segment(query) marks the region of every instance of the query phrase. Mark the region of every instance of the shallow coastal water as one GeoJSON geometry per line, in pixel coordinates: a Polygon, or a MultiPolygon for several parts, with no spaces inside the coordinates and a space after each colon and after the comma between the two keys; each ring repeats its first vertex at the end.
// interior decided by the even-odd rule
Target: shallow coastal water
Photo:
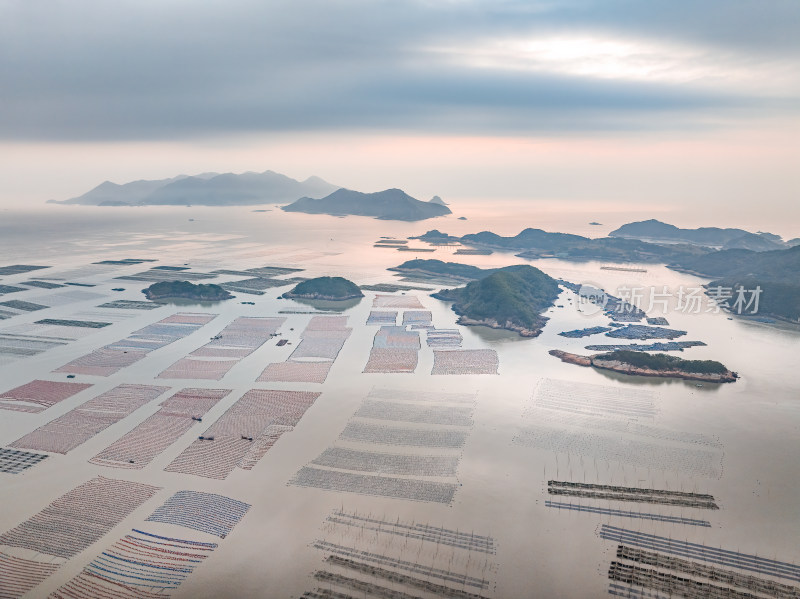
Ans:
{"type": "MultiPolygon", "coordinates": [[[[433,352],[423,342],[414,374],[362,374],[377,327],[365,325],[375,292],[343,310],[352,331],[324,384],[254,382],[267,363],[286,360],[318,305],[277,299],[284,287],[211,305],[169,305],[132,314],[63,346],[0,365],[0,393],[34,379],[66,380],[53,369],[181,310],[219,314],[210,324],[109,377],[77,376],[95,386],[38,414],[0,412],[0,446],[8,443],[120,383],[164,384],[173,392],[184,387],[234,390],[207,413],[202,426],[190,430],[142,470],[115,470],[86,461],[158,409],[154,401],[65,455],[55,455],[20,475],[2,474],[0,532],[10,529],[65,492],[97,475],[156,484],[164,489],[30,593],[30,597],[45,596],[72,577],[105,548],[135,527],[173,492],[186,489],[214,492],[252,504],[248,515],[173,595],[177,597],[297,597],[316,586],[311,572],[323,566],[323,554],[311,545],[327,535],[323,522],[335,510],[355,511],[382,519],[421,522],[493,537],[497,543],[491,593],[496,597],[600,597],[608,595],[607,571],[617,545],[598,537],[598,527],[607,524],[794,563],[798,563],[800,468],[794,455],[800,443],[800,381],[795,370],[800,334],[795,328],[728,319],[724,313],[682,314],[671,307],[666,315],[671,327],[689,331],[685,339],[708,343],[685,351],[682,357],[719,360],[742,376],[735,384],[717,385],[633,377],[565,364],[547,354],[553,348],[582,353],[584,344],[613,342],[605,336],[566,340],[557,332],[605,324],[605,317],[577,312],[575,295],[565,292],[548,314],[550,320],[539,338],[524,339],[505,331],[457,326],[448,304],[414,290],[437,328],[459,328],[465,349],[493,348],[499,354],[499,375],[432,376],[433,352]],[[457,491],[452,505],[335,492],[286,484],[297,472],[332,445],[372,388],[389,388],[412,394],[424,391],[477,393],[472,425],[460,456],[457,491]],[[541,411],[532,398],[545,379],[625,389],[641,399],[651,397],[655,415],[638,421],[642,426],[685,434],[674,441],[645,437],[660,452],[653,462],[610,459],[596,448],[566,453],[518,443],[521,432],[546,424],[550,430],[575,431],[586,438],[598,432],[585,417],[561,410],[541,411]],[[198,435],[250,388],[323,391],[292,431],[284,434],[251,471],[236,469],[223,481],[163,471],[198,435]],[[709,528],[547,507],[549,479],[712,493],[719,503],[718,512],[602,501],[583,504],[710,521],[709,528]],[[232,368],[221,380],[167,380],[155,378],[162,370],[205,343],[238,316],[286,316],[280,331],[292,344],[281,348],[270,341],[232,368]],[[718,475],[704,476],[667,450],[686,447],[686,434],[700,435],[716,444],[703,447],[718,475]]],[[[190,266],[192,273],[273,265],[306,269],[299,276],[340,275],[364,285],[397,281],[386,269],[418,256],[487,267],[526,262],[510,253],[457,257],[452,247],[419,254],[371,246],[381,236],[404,238],[435,228],[453,235],[488,230],[511,235],[526,226],[599,236],[638,215],[559,214],[551,210],[519,212],[527,218],[487,215],[466,208],[467,222],[451,217],[416,223],[255,211],[251,209],[167,208],[108,209],[57,206],[44,212],[4,213],[0,223],[0,264],[40,264],[52,267],[33,273],[0,277],[3,286],[65,272],[68,279],[97,286],[26,290],[0,298],[32,301],[76,289],[102,295],[0,320],[0,332],[45,318],[101,318],[103,301],[140,300],[146,283],[113,278],[146,270],[153,265],[190,266]],[[99,269],[89,263],[124,258],[155,259],[159,262],[99,269]],[[595,219],[607,224],[595,228],[584,222],[595,219]]],[[[603,270],[604,262],[531,261],[550,275],[615,291],[620,287],[696,287],[705,280],[646,264],[646,272],[603,270]]],[[[637,448],[632,426],[607,437],[637,448]]],[[[447,567],[444,553],[419,557],[428,566],[447,567]]]]}

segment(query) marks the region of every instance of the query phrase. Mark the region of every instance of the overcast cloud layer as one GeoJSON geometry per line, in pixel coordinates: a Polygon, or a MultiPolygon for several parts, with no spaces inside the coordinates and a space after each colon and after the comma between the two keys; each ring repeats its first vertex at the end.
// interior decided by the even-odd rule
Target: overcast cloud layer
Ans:
{"type": "Polygon", "coordinates": [[[311,1],[307,2],[71,1],[6,0],[0,3],[0,138],[7,141],[107,141],[183,139],[261,131],[393,131],[471,135],[565,134],[590,131],[683,130],[737,126],[764,119],[795,119],[800,111],[800,3],[793,0],[676,2],[574,1],[541,2],[492,0],[487,2],[311,1]]]}

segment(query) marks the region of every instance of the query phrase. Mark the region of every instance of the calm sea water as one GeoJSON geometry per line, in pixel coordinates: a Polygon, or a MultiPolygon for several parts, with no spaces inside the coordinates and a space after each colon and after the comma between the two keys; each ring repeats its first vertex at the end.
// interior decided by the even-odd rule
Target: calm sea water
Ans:
{"type": "MultiPolygon", "coordinates": [[[[244,391],[253,387],[320,390],[324,393],[292,432],[284,435],[251,472],[236,470],[223,482],[162,471],[197,433],[189,432],[142,471],[118,471],[89,464],[87,460],[157,409],[151,404],[64,456],[53,457],[21,476],[0,475],[0,530],[11,528],[69,489],[97,474],[158,484],[165,490],[41,585],[30,596],[46,596],[144,518],[174,490],[194,489],[220,493],[254,505],[244,521],[175,593],[175,597],[296,597],[315,586],[310,574],[321,565],[321,554],[309,546],[323,536],[322,523],[331,510],[340,508],[490,535],[498,541],[495,597],[607,597],[606,571],[617,545],[599,539],[595,530],[604,523],[791,562],[800,562],[800,466],[796,457],[800,441],[800,383],[796,368],[800,334],[792,328],[748,322],[713,313],[685,314],[671,310],[666,315],[672,327],[690,331],[686,338],[708,344],[685,351],[683,357],[719,359],[742,376],[736,384],[698,386],[688,382],[618,376],[562,363],[546,353],[553,347],[580,352],[585,344],[606,342],[605,338],[564,339],[557,332],[605,323],[604,317],[579,314],[565,292],[540,338],[531,339],[481,328],[460,327],[466,348],[494,348],[500,356],[499,376],[431,376],[432,353],[424,344],[415,374],[362,374],[376,328],[364,326],[374,293],[363,300],[345,311],[353,331],[324,385],[254,383],[266,363],[284,360],[288,352],[269,343],[238,364],[220,381],[156,381],[177,389],[188,386],[235,389],[211,411],[203,424],[222,414],[244,391]],[[332,445],[369,390],[376,386],[408,390],[477,391],[475,422],[461,456],[458,493],[452,506],[301,488],[286,483],[302,467],[332,445]],[[531,411],[533,391],[546,379],[596,384],[655,394],[656,416],[645,425],[718,439],[720,476],[704,477],[678,466],[664,452],[663,467],[644,468],[596,456],[534,449],[513,443],[513,438],[542,412],[531,411]],[[596,505],[710,520],[711,527],[703,528],[546,508],[546,480],[556,479],[711,492],[722,509],[711,513],[652,506],[608,503],[596,505]]],[[[513,235],[526,226],[598,236],[646,214],[580,212],[497,203],[491,210],[467,205],[452,217],[409,223],[283,213],[275,208],[160,208],[112,209],[53,206],[37,212],[0,212],[0,265],[20,263],[50,265],[49,271],[70,271],[104,259],[152,258],[162,265],[188,265],[195,271],[275,265],[305,268],[303,275],[342,275],[362,284],[395,281],[388,269],[416,256],[490,267],[525,262],[508,252],[484,256],[454,256],[452,247],[422,254],[371,247],[380,236],[404,238],[435,228],[454,235],[487,230],[513,235]]],[[[110,377],[80,377],[96,386],[39,414],[0,412],[0,445],[4,445],[119,383],[148,383],[168,365],[199,346],[239,315],[269,316],[286,309],[309,310],[308,306],[275,298],[283,289],[193,309],[221,314],[210,325],[110,377]]],[[[52,370],[81,355],[186,307],[167,306],[124,320],[66,346],[0,367],[0,392],[38,378],[61,380],[52,370]]],[[[604,270],[600,262],[576,263],[545,259],[532,263],[553,276],[604,287],[697,287],[704,280],[648,264],[644,273],[604,270]]],[[[97,284],[88,290],[113,299],[141,299],[141,283],[113,279],[121,271],[111,270],[78,279],[97,284]]],[[[97,308],[94,298],[0,321],[0,331],[46,318],[65,318],[97,308]]],[[[438,328],[455,328],[455,317],[447,304],[416,291],[438,328]]],[[[292,313],[282,330],[296,338],[310,316],[292,313]]],[[[31,301],[54,292],[36,289],[2,297],[31,301]]],[[[559,412],[564,430],[592,431],[559,412]]],[[[1,285],[33,279],[33,275],[2,276],[1,285]]],[[[126,274],[145,267],[122,267],[126,274]]],[[[427,565],[442,565],[432,556],[427,565]]]]}

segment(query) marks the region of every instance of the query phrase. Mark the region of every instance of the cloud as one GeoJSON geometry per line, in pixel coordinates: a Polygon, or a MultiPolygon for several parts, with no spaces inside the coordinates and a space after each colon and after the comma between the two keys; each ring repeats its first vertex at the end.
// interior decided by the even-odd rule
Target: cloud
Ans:
{"type": "Polygon", "coordinates": [[[467,134],[556,133],[713,127],[770,116],[797,115],[799,43],[795,34],[800,5],[794,2],[710,2],[697,3],[473,1],[453,2],[340,1],[195,3],[190,2],[56,0],[6,3],[0,9],[1,136],[10,140],[110,140],[181,139],[255,131],[394,130],[467,134]]]}

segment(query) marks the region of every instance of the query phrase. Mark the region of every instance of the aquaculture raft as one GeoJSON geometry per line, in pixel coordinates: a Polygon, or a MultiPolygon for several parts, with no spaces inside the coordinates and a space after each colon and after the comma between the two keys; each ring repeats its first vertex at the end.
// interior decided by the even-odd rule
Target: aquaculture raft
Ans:
{"type": "Polygon", "coordinates": [[[101,376],[108,376],[142,359],[150,352],[170,344],[191,334],[215,318],[217,314],[199,313],[177,313],[158,322],[140,329],[128,337],[87,354],[53,371],[101,376]]]}
{"type": "Polygon", "coordinates": [[[9,446],[65,454],[115,423],[121,420],[169,389],[168,387],[122,384],[83,404],[15,441],[9,446]]]}
{"type": "Polygon", "coordinates": [[[92,384],[84,383],[59,382],[40,380],[35,380],[29,383],[13,389],[0,395],[0,409],[34,413],[40,412],[92,386],[92,384]]]}
{"type": "Polygon", "coordinates": [[[291,430],[300,420],[306,411],[321,394],[317,392],[308,392],[254,389],[249,391],[231,407],[210,427],[172,462],[164,470],[171,472],[180,472],[209,478],[224,479],[237,467],[249,470],[261,459],[283,433],[291,430]]]}
{"type": "Polygon", "coordinates": [[[216,404],[230,393],[231,389],[195,389],[187,388],[176,393],[161,403],[159,411],[149,417],[128,433],[91,459],[90,462],[105,466],[130,469],[141,469],[173,443],[199,420],[216,404]]]}
{"type": "Polygon", "coordinates": [[[175,524],[224,538],[230,533],[233,528],[249,510],[250,505],[221,495],[196,491],[178,491],[148,517],[147,521],[175,524]]]}

